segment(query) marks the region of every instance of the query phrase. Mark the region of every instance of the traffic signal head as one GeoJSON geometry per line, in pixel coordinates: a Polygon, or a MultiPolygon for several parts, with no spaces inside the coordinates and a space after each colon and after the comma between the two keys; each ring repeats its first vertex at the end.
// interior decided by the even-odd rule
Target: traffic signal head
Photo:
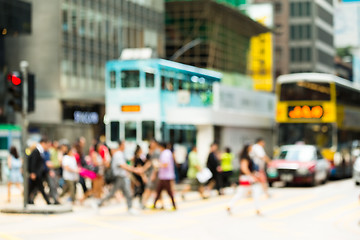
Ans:
{"type": "Polygon", "coordinates": [[[9,73],[8,76],[8,80],[10,83],[11,84],[15,86],[17,86],[21,84],[22,82],[21,76],[17,73],[16,72],[12,73],[9,73]]]}
{"type": "Polygon", "coordinates": [[[7,76],[9,99],[8,104],[13,107],[14,111],[22,111],[22,104],[23,98],[22,100],[23,92],[22,75],[18,72],[12,72],[7,75],[7,76]]]}

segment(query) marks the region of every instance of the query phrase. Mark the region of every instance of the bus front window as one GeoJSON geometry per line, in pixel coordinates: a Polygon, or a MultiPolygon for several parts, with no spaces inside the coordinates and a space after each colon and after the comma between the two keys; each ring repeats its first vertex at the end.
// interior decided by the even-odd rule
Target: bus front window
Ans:
{"type": "Polygon", "coordinates": [[[285,83],[281,85],[280,96],[280,100],[283,101],[306,101],[304,100],[313,101],[330,101],[330,84],[328,83],[321,83],[305,81],[300,81],[296,83],[285,83]]]}
{"type": "Polygon", "coordinates": [[[333,128],[331,124],[326,124],[304,123],[300,123],[298,124],[280,124],[278,130],[279,130],[278,134],[278,142],[279,146],[291,144],[295,144],[298,142],[303,142],[303,143],[317,146],[321,148],[329,148],[333,145],[332,138],[333,128]]]}

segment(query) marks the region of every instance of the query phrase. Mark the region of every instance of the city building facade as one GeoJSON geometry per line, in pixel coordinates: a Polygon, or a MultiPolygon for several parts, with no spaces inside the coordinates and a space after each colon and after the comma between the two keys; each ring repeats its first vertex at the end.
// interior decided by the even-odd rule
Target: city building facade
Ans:
{"type": "Polygon", "coordinates": [[[5,55],[5,50],[7,47],[5,44],[5,39],[14,36],[23,35],[27,35],[31,33],[31,4],[16,0],[0,0],[0,123],[7,123],[13,120],[14,113],[13,113],[12,109],[8,107],[7,100],[7,89],[6,82],[5,78],[8,73],[7,60],[8,60],[5,55]]]}
{"type": "Polygon", "coordinates": [[[166,55],[168,59],[174,60],[182,63],[204,68],[214,69],[225,72],[234,72],[246,75],[249,46],[251,37],[261,33],[268,32],[267,28],[243,14],[237,9],[233,8],[234,1],[219,1],[205,0],[183,1],[172,1],[170,0],[165,3],[166,9],[166,55]],[[176,52],[184,46],[192,42],[198,40],[197,44],[190,48],[175,59],[172,59],[176,52]]]}
{"type": "Polygon", "coordinates": [[[275,37],[274,41],[275,69],[275,76],[289,73],[306,72],[311,72],[334,73],[335,71],[333,58],[335,57],[334,38],[334,8],[332,0],[316,0],[312,1],[308,0],[277,0],[273,1],[265,0],[254,0],[247,2],[256,3],[272,3],[274,8],[275,16],[275,37]]]}
{"type": "Polygon", "coordinates": [[[45,134],[51,138],[57,139],[66,137],[72,140],[80,136],[84,136],[90,139],[105,133],[103,121],[105,112],[104,100],[105,96],[105,65],[106,61],[119,58],[122,50],[126,48],[140,48],[147,47],[152,49],[155,57],[164,57],[164,6],[162,0],[141,1],[131,0],[27,0],[32,6],[32,14],[33,30],[30,36],[22,36],[10,37],[6,39],[6,55],[10,56],[8,64],[10,69],[16,69],[22,59],[29,62],[29,71],[36,74],[36,111],[29,115],[30,123],[29,131],[35,135],[45,134]]]}

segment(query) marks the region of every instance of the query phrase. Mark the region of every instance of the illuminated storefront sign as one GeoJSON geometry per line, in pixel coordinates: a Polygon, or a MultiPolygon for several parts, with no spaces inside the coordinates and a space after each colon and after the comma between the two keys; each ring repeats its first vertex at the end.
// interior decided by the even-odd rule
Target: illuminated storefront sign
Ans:
{"type": "Polygon", "coordinates": [[[296,106],[288,107],[288,117],[292,119],[318,119],[322,118],[324,114],[324,110],[322,106],[310,106],[304,105],[306,106],[296,106]]]}
{"type": "Polygon", "coordinates": [[[74,122],[78,123],[89,124],[98,124],[99,122],[99,114],[96,112],[91,112],[75,111],[74,114],[74,122]]]}
{"type": "Polygon", "coordinates": [[[100,123],[101,116],[100,115],[100,106],[98,105],[86,105],[80,106],[77,103],[63,102],[63,120],[70,121],[79,124],[95,125],[100,123]]]}

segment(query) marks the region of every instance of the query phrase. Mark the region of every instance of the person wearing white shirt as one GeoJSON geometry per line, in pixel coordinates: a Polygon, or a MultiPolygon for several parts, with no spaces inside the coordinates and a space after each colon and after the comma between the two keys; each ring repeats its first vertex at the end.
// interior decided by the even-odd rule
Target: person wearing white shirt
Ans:
{"type": "Polygon", "coordinates": [[[73,151],[68,145],[62,145],[62,150],[64,154],[62,161],[63,173],[63,178],[65,181],[65,185],[63,189],[63,191],[60,197],[63,197],[66,193],[70,192],[70,198],[73,204],[75,201],[75,191],[76,183],[79,179],[79,171],[76,160],[74,156],[73,151]]]}
{"type": "Polygon", "coordinates": [[[265,170],[265,164],[270,162],[271,161],[269,157],[267,155],[264,149],[265,145],[265,143],[264,139],[260,138],[258,138],[252,148],[251,155],[256,166],[255,168],[259,173],[259,182],[261,183],[264,193],[268,196],[266,197],[270,197],[269,193],[268,192],[268,184],[266,175],[265,170]]]}

